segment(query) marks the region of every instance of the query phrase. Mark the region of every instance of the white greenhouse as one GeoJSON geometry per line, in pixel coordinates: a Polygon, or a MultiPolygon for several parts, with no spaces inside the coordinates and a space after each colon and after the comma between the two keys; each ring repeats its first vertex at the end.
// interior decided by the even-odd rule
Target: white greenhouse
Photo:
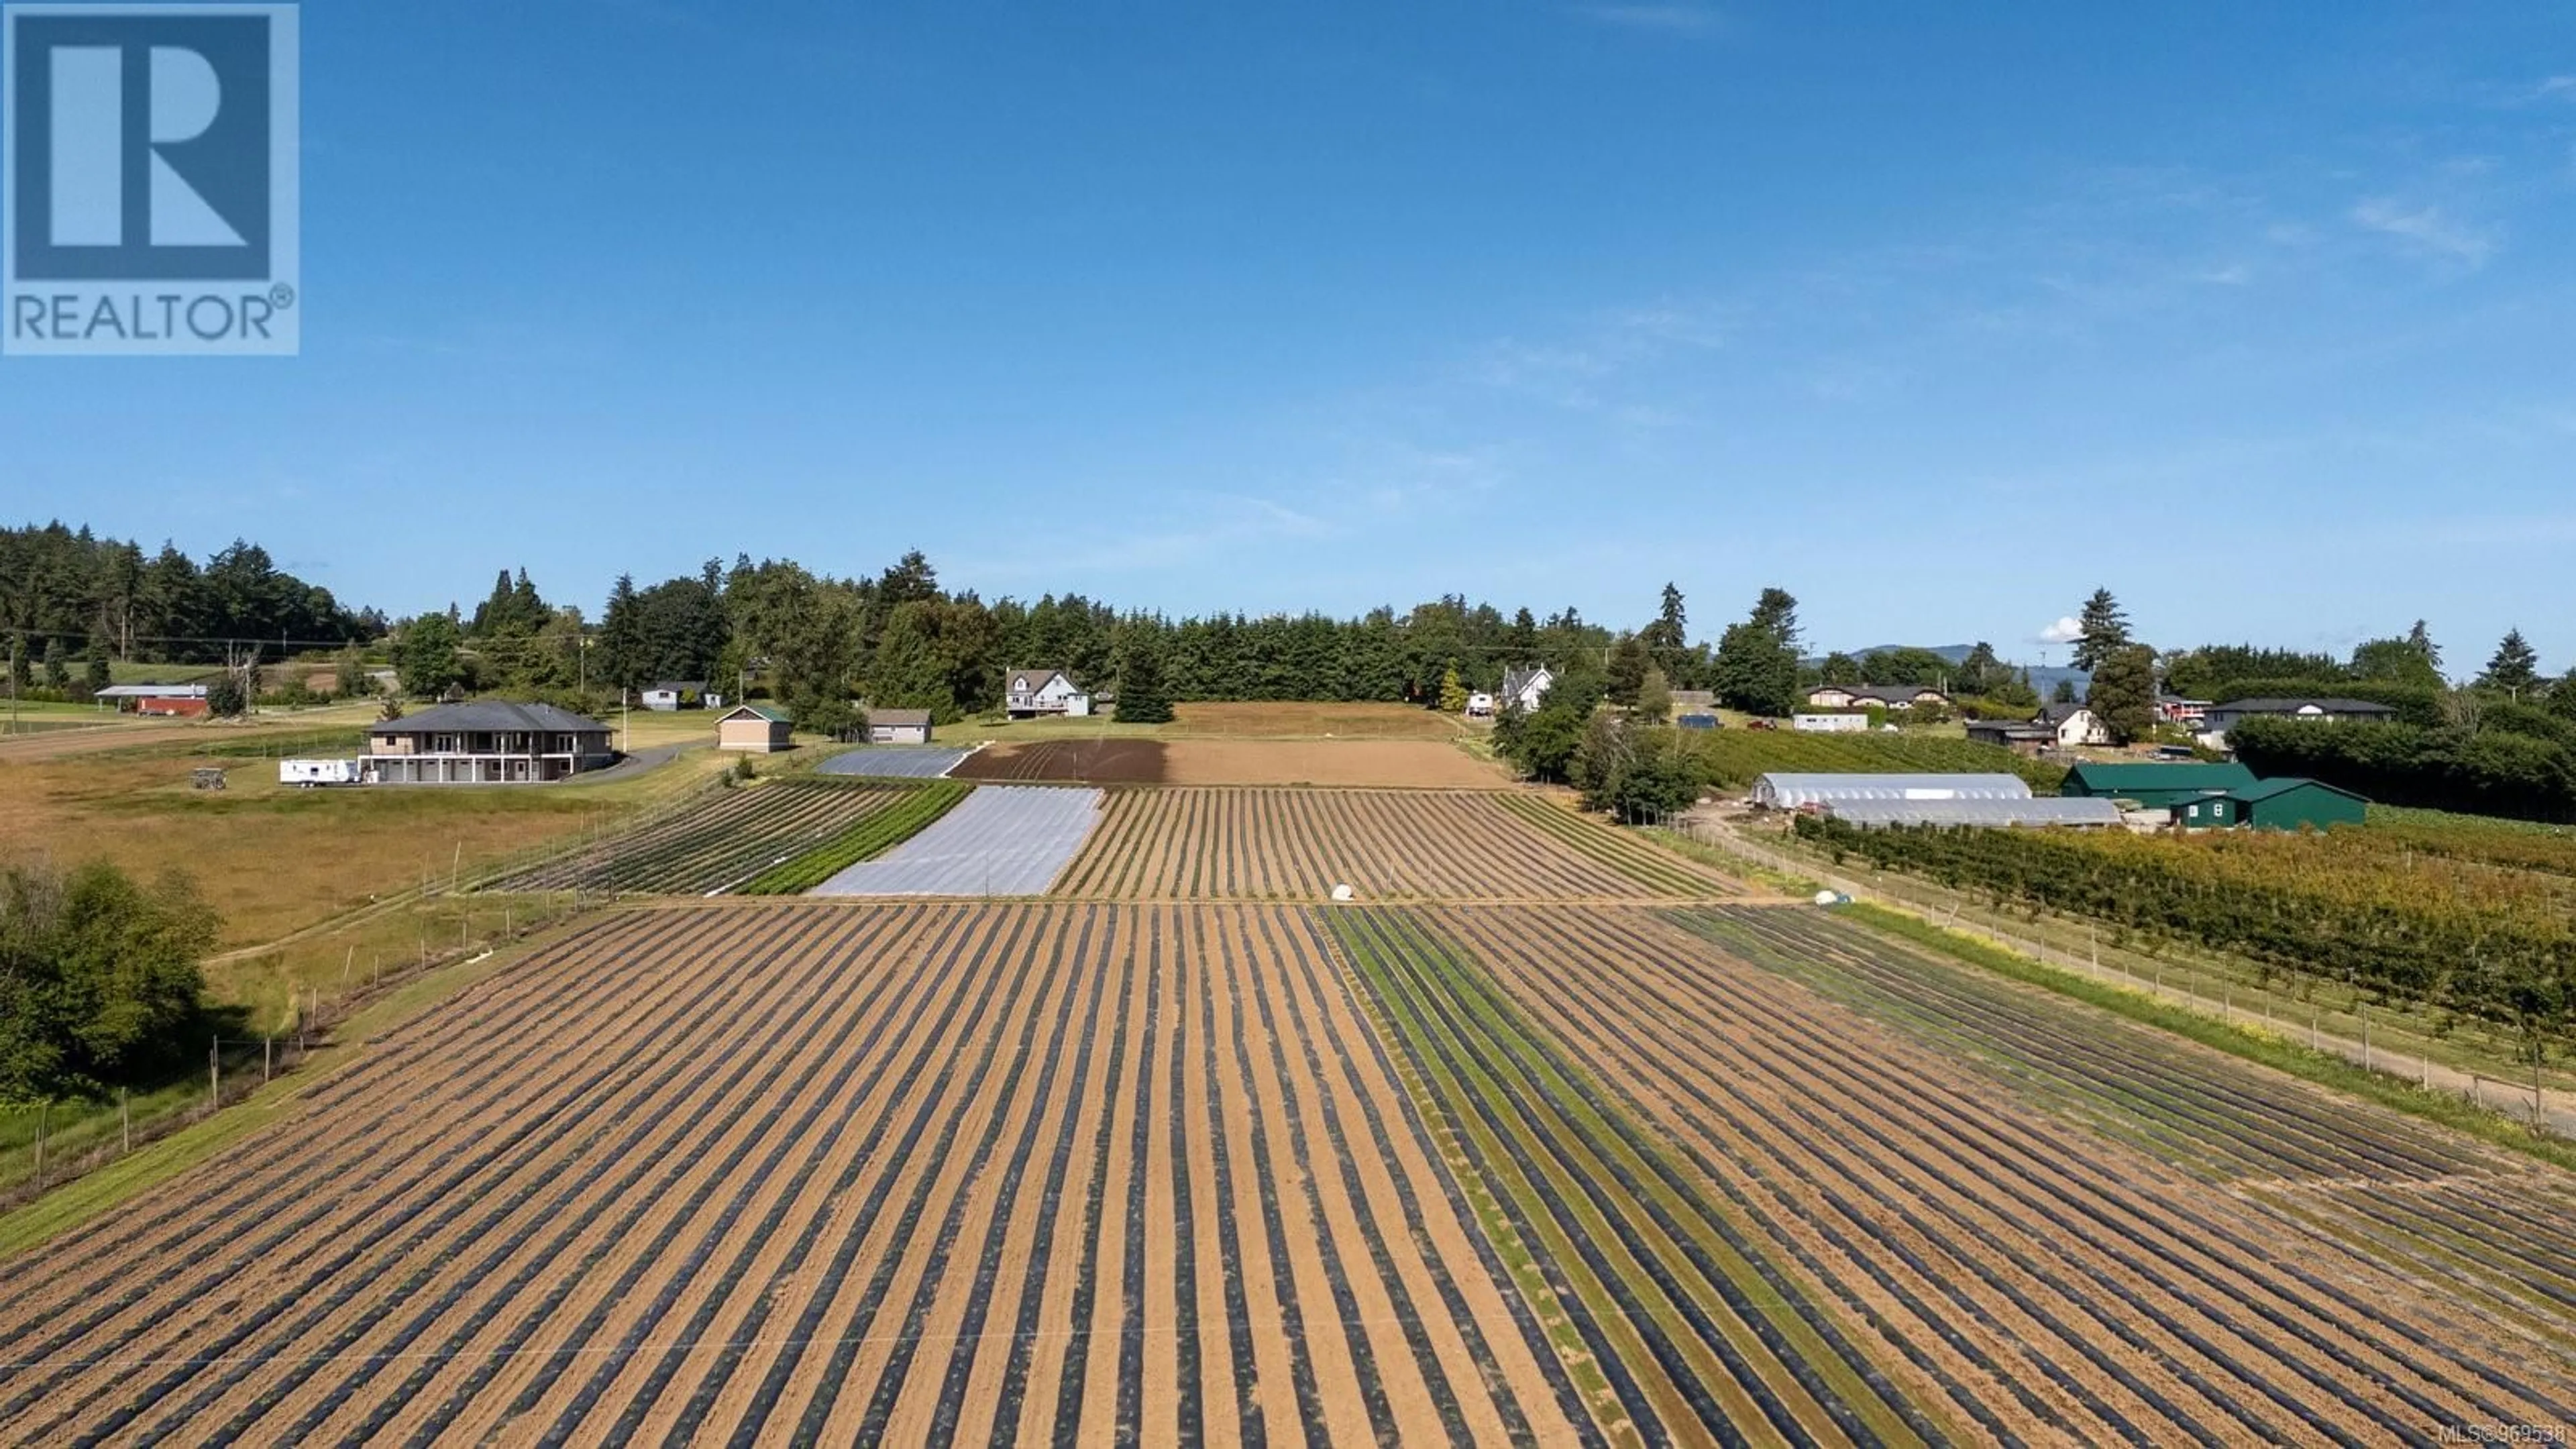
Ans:
{"type": "Polygon", "coordinates": [[[1753,805],[1783,811],[1843,801],[2029,800],[2033,792],[2019,776],[2004,774],[1975,774],[1769,773],[1755,780],[1750,797],[1753,805]]]}
{"type": "Polygon", "coordinates": [[[2122,828],[2126,819],[2114,800],[2080,798],[1960,799],[1929,801],[1881,800],[1839,800],[1827,802],[1823,808],[1833,818],[1861,828],[1893,826],[1994,827],[2042,826],[2086,828],[2122,828]]]}

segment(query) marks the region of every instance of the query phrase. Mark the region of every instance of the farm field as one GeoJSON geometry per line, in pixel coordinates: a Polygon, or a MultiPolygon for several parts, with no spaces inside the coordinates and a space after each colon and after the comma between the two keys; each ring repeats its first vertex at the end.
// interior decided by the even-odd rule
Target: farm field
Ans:
{"type": "Polygon", "coordinates": [[[25,1443],[184,1438],[265,1442],[1295,1442],[1602,1442],[1545,1334],[1549,1300],[1518,1291],[1357,1009],[1314,917],[1253,907],[946,905],[667,908],[612,916],[394,1036],[347,1073],[307,1089],[295,1122],[0,1270],[0,1438],[25,1443]]]}
{"type": "Polygon", "coordinates": [[[1200,735],[1279,739],[1302,738],[1452,740],[1465,728],[1457,718],[1409,705],[1389,703],[1276,702],[1188,702],[1175,704],[1172,732],[1200,735]]]}
{"type": "Polygon", "coordinates": [[[1964,1437],[2082,1442],[2424,1442],[2461,1423],[2567,1422],[2576,1404],[2562,1293],[2572,1270],[2565,1178],[2350,1103],[2322,1113],[2307,1089],[2195,1052],[2175,1071],[2178,1044],[2039,997],[2019,1001],[1981,1028],[2014,1039],[2027,1075],[2090,1075],[2105,1133],[1998,1082],[1979,1054],[1886,1028],[1801,982],[1866,969],[1894,994],[1911,965],[1873,938],[1798,909],[1738,909],[1692,916],[1703,936],[1650,912],[1509,908],[1335,915],[1383,1009],[1429,1069],[1468,1145],[1536,1236],[1594,1246],[1596,1286],[1577,1278],[1610,1350],[1636,1377],[1622,1399],[1682,1434],[1747,1417],[1739,1392],[1775,1425],[1848,1415],[1942,1416],[1964,1437]],[[2221,1184],[2133,1146],[2141,1135],[2232,1162],[2221,1184]],[[1613,1082],[1652,1129],[1622,1126],[1613,1082]]]}
{"type": "Polygon", "coordinates": [[[830,757],[816,767],[820,773],[832,775],[895,778],[931,778],[944,776],[972,752],[967,748],[934,746],[861,746],[830,757]]]}
{"type": "Polygon", "coordinates": [[[1109,792],[1101,828],[1058,886],[1061,894],[1132,899],[1191,898],[1322,901],[1336,884],[1350,884],[1361,899],[1541,899],[1724,895],[1740,889],[1731,880],[1553,805],[1515,794],[1261,789],[1122,789],[1109,792]]]}
{"type": "Polygon", "coordinates": [[[1447,1442],[1452,1444],[2426,1442],[2462,1425],[2568,1422],[2576,1405],[2576,1177],[1885,938],[1829,911],[1762,904],[1730,878],[1525,792],[1182,787],[1108,789],[788,777],[693,801],[700,839],[648,831],[679,873],[738,869],[812,796],[897,801],[817,833],[842,846],[921,801],[958,803],[899,846],[834,874],[826,893],[1027,896],[976,900],[659,901],[590,917],[273,1100],[274,1121],[226,1140],[202,1163],[0,1267],[0,1442],[1447,1442]]]}
{"type": "Polygon", "coordinates": [[[759,780],[683,806],[678,814],[657,818],[642,829],[625,830],[564,857],[486,882],[484,889],[508,894],[569,890],[705,895],[740,887],[767,870],[819,848],[859,823],[913,797],[912,787],[809,778],[759,780]]]}
{"type": "Polygon", "coordinates": [[[955,777],[984,780],[1192,786],[1223,785],[1493,789],[1506,783],[1501,770],[1450,744],[1415,739],[1270,741],[1222,739],[1144,739],[1111,737],[1000,743],[981,750],[957,768],[955,777]]]}
{"type": "MultiPolygon", "coordinates": [[[[980,786],[935,823],[878,858],[850,865],[806,892],[822,896],[1003,896],[1044,894],[1098,822],[1100,791],[1042,786],[980,786]]],[[[944,782],[936,788],[962,788],[944,782]]]]}
{"type": "Polygon", "coordinates": [[[1792,977],[1929,1046],[1975,1062],[2030,1103],[2127,1144],[2212,1185],[2256,1198],[2382,1259],[2449,1281],[2499,1319],[2524,1322],[2563,1359],[2576,1362],[2576,1324],[2561,1307],[2576,1290],[2576,1231],[2533,1237],[2530,1223],[2576,1221],[2576,1184],[2409,1117],[2391,1114],[2322,1089],[2293,1084],[2219,1053],[2161,1048],[2106,1013],[2047,1009],[2033,990],[1823,919],[1713,909],[1677,915],[1677,923],[1742,959],[1792,977]]]}

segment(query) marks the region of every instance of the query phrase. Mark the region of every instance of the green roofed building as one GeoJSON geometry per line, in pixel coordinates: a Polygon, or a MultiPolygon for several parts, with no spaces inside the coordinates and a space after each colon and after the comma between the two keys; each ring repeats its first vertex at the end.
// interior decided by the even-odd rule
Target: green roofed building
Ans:
{"type": "Polygon", "coordinates": [[[2236,805],[2236,824],[2293,831],[2303,828],[2325,829],[2337,825],[2359,825],[2365,822],[2367,801],[2354,793],[2313,779],[2285,777],[2265,780],[2251,786],[2229,792],[2227,798],[2236,805]]]}
{"type": "Polygon", "coordinates": [[[2246,766],[2236,763],[2105,763],[2081,762],[2071,767],[2060,789],[2061,796],[2114,798],[2134,801],[2143,806],[2167,807],[2214,795],[2230,793],[2256,784],[2256,777],[2246,766]]]}

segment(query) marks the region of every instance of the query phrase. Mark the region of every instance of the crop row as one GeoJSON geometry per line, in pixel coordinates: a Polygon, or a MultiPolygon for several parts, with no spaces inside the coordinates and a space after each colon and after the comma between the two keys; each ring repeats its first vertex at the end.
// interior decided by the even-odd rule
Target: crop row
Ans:
{"type": "Polygon", "coordinates": [[[914,787],[888,782],[799,775],[716,791],[684,811],[659,814],[575,852],[487,883],[483,889],[510,892],[571,890],[701,895],[735,889],[753,876],[855,830],[875,816],[910,803],[914,787]]]}
{"type": "Polygon", "coordinates": [[[899,791],[892,805],[861,816],[836,833],[776,862],[736,887],[737,893],[748,895],[800,894],[853,864],[875,858],[939,820],[968,795],[971,786],[940,780],[899,791]]]}
{"type": "Polygon", "coordinates": [[[1876,866],[1922,873],[1947,884],[2100,919],[2130,931],[2244,953],[2267,965],[2437,1007],[2548,1038],[2576,1032],[2576,909],[2557,878],[2433,861],[2402,872],[2375,868],[2344,833],[2292,835],[2277,832],[2152,839],[2127,834],[1902,827],[1865,830],[1820,817],[1798,819],[1798,835],[1835,856],[1857,855],[1876,866]]]}
{"type": "Polygon", "coordinates": [[[1059,895],[1131,899],[1235,899],[1317,902],[1345,883],[1364,899],[1550,899],[1720,896],[1734,890],[1726,879],[1586,819],[1544,805],[1524,814],[1510,796],[1482,793],[1220,788],[1111,790],[1102,825],[1056,887],[1059,895]]]}
{"type": "MultiPolygon", "coordinates": [[[[2108,1139],[2018,1107],[1984,1080],[1780,975],[1742,962],[1653,918],[1626,913],[1504,910],[1442,916],[1552,1032],[1622,1082],[1700,1173],[1766,1241],[1798,1244],[1809,1270],[1907,1371],[2000,1415],[2011,1433],[2091,1441],[2418,1440],[2454,1423],[2552,1421],[2564,1416],[2564,1376],[2526,1371],[2519,1340],[2470,1324],[2427,1289],[2275,1214],[2174,1173],[2108,1139]]],[[[1788,913],[1739,911],[1766,932],[1788,913]]]]}
{"type": "Polygon", "coordinates": [[[1889,1387],[1836,1320],[1713,1200],[1707,1190],[1585,1072],[1528,1023],[1484,975],[1411,917],[1389,912],[1335,912],[1336,931],[1396,1035],[1418,1062],[1476,1171],[1494,1186],[1520,1237],[1542,1247],[1562,1299],[1579,1305],[1587,1353],[1609,1366],[1627,1426],[1648,1437],[1733,1439],[1752,1426],[1789,1442],[1939,1443],[1950,1431],[1889,1387]]]}
{"type": "Polygon", "coordinates": [[[2404,1263],[2472,1288],[2576,1354],[2576,1231],[2566,1224],[2576,1197],[2556,1175],[2535,1172],[2468,1141],[2343,1098],[2290,1085],[2215,1053],[2182,1054],[2104,1014],[2034,1010],[2025,992],[1816,914],[1733,910],[1676,913],[1676,921],[1739,958],[1788,974],[1930,1042],[1993,1062],[2026,1098],[2056,1106],[2186,1170],[2247,1191],[2386,1262],[2404,1263]]]}
{"type": "Polygon", "coordinates": [[[1565,1417],[1572,1382],[1481,1236],[1310,920],[1247,908],[1036,904],[663,910],[606,918],[312,1085],[291,1122],[0,1273],[0,1441],[198,1440],[279,1442],[1140,1442],[1430,1439],[1454,1444],[1596,1442],[1565,1417]]]}

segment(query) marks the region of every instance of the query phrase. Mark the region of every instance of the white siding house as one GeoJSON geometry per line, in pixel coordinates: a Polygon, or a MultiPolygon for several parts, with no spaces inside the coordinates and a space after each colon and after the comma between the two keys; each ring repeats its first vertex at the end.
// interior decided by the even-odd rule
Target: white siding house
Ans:
{"type": "Polygon", "coordinates": [[[1048,715],[1083,717],[1092,714],[1092,696],[1062,670],[1053,668],[1024,668],[1007,671],[1004,678],[1006,711],[1015,718],[1048,715]]]}

